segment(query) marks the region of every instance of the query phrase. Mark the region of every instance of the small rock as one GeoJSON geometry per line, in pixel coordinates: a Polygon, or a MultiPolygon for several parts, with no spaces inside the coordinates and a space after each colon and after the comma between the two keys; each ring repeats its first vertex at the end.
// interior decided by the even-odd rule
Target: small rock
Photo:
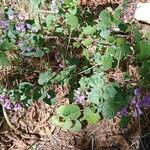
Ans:
{"type": "Polygon", "coordinates": [[[134,18],[139,21],[145,22],[149,24],[150,24],[150,12],[149,14],[150,10],[150,3],[143,3],[139,2],[137,5],[137,7],[135,11],[134,18]]]}

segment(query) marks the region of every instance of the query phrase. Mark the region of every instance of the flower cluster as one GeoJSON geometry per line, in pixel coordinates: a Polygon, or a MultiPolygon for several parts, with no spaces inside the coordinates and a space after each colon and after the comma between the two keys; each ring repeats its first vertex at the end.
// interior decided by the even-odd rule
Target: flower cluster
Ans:
{"type": "Polygon", "coordinates": [[[79,89],[75,90],[75,103],[78,103],[84,105],[86,103],[88,95],[88,92],[87,91],[81,92],[82,91],[78,88],[79,89]]]}
{"type": "Polygon", "coordinates": [[[17,111],[22,109],[23,108],[21,104],[19,103],[17,103],[13,104],[10,99],[10,97],[3,94],[0,94],[0,103],[4,108],[8,110],[12,110],[17,111]]]}
{"type": "Polygon", "coordinates": [[[10,9],[6,14],[7,14],[7,17],[5,17],[4,13],[0,12],[0,27],[5,31],[8,29],[9,25],[11,22],[15,22],[16,24],[15,28],[16,30],[16,31],[20,32],[24,32],[29,29],[32,29],[31,25],[27,23],[24,22],[25,18],[26,19],[24,15],[22,14],[15,14],[13,10],[10,9]]]}
{"type": "Polygon", "coordinates": [[[134,90],[134,96],[132,100],[131,99],[130,107],[127,107],[127,106],[122,109],[120,113],[121,116],[128,116],[130,111],[132,113],[130,114],[134,117],[135,117],[139,116],[143,114],[143,111],[141,111],[150,107],[150,94],[148,94],[142,98],[141,99],[142,95],[141,92],[141,88],[138,88],[134,90]]]}

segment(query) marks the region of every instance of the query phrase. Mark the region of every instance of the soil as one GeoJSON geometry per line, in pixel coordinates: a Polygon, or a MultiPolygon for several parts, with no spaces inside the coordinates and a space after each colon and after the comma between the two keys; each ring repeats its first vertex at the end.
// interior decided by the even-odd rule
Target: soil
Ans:
{"type": "Polygon", "coordinates": [[[37,102],[26,110],[19,111],[19,113],[9,112],[9,118],[11,118],[11,123],[15,126],[15,130],[10,129],[5,122],[3,118],[1,118],[0,142],[0,150],[32,150],[32,149],[39,150],[138,150],[140,146],[139,140],[141,135],[141,124],[139,119],[133,120],[131,124],[126,129],[122,129],[118,126],[120,119],[119,117],[109,120],[104,120],[106,119],[101,120],[98,124],[94,125],[89,125],[84,128],[79,132],[75,133],[72,133],[68,131],[64,131],[61,129],[51,124],[50,124],[49,120],[55,108],[46,104],[42,102],[37,102]]]}
{"type": "MultiPolygon", "coordinates": [[[[122,130],[119,126],[120,117],[115,117],[114,119],[108,120],[102,119],[98,124],[94,125],[89,125],[83,128],[80,132],[74,133],[67,131],[62,130],[62,129],[51,124],[49,121],[57,106],[50,106],[41,101],[37,101],[30,107],[21,111],[17,112],[7,112],[11,122],[15,127],[15,129],[11,129],[7,124],[1,114],[0,117],[0,150],[141,150],[150,150],[150,131],[149,123],[150,111],[145,112],[141,118],[136,118],[129,124],[127,128],[123,129],[122,130]]],[[[69,103],[68,99],[64,98],[64,96],[68,91],[67,87],[63,87],[59,86],[61,87],[56,87],[58,105],[65,104],[69,103]]],[[[137,2],[133,1],[128,4],[124,12],[128,12],[129,14],[126,13],[126,19],[129,23],[133,18],[134,10],[136,7],[137,2]]],[[[117,1],[93,1],[82,0],[82,5],[103,5],[109,3],[118,4],[122,2],[121,0],[117,1]]],[[[122,83],[121,72],[117,72],[121,77],[119,77],[119,81],[122,83]]]]}

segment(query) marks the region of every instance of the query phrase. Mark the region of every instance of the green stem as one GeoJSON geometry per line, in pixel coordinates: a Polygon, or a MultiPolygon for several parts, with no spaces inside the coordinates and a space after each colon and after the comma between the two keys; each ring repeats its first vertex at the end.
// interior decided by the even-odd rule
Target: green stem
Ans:
{"type": "Polygon", "coordinates": [[[11,129],[16,130],[15,127],[10,121],[5,108],[2,106],[3,114],[6,121],[8,125],[11,129]]]}

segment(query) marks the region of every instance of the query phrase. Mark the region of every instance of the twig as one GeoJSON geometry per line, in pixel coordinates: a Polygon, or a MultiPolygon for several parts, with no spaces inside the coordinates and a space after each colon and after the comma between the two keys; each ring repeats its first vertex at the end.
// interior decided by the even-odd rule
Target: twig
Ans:
{"type": "Polygon", "coordinates": [[[87,69],[80,72],[78,73],[81,74],[85,73],[85,72],[90,70],[100,65],[98,64],[95,65],[87,69]]]}

